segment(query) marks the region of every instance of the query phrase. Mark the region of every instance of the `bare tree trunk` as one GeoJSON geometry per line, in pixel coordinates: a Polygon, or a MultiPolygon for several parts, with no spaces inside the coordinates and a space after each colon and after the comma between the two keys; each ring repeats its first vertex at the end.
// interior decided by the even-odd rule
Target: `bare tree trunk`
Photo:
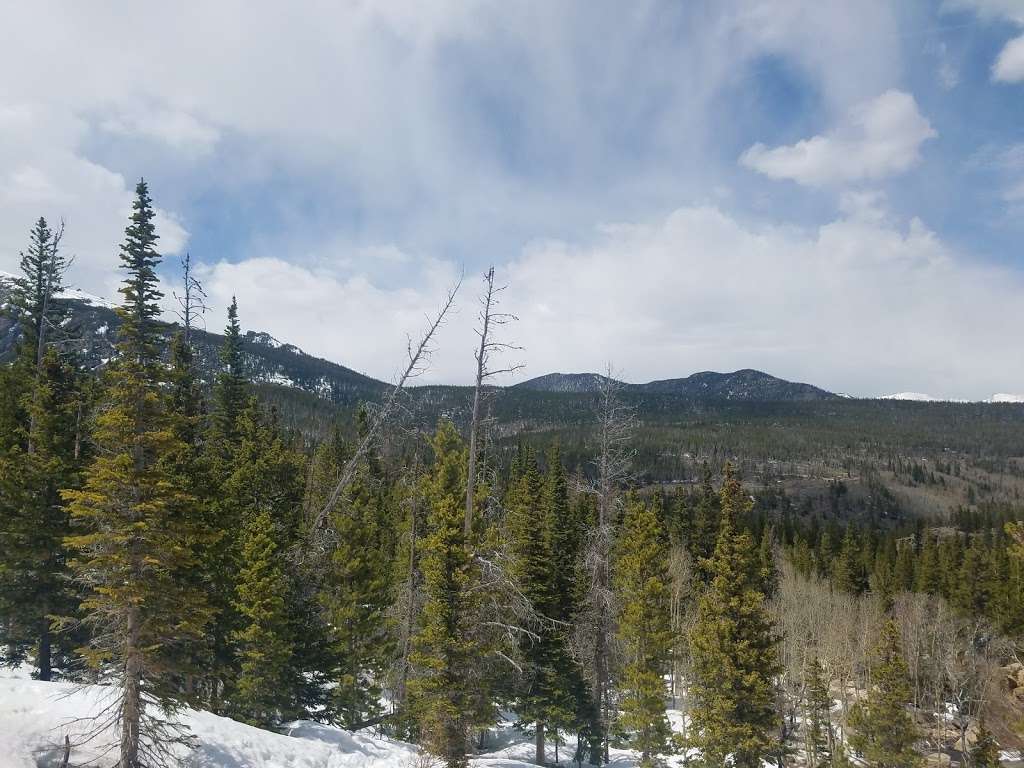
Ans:
{"type": "Polygon", "coordinates": [[[397,404],[398,397],[409,380],[416,377],[422,373],[432,352],[431,343],[438,329],[442,324],[453,303],[461,284],[461,280],[450,290],[441,309],[433,319],[414,350],[410,341],[408,348],[408,359],[407,366],[390,392],[386,400],[377,411],[365,435],[356,450],[343,467],[334,489],[325,505],[317,514],[309,527],[309,534],[313,537],[327,520],[351,480],[363,457],[369,449],[375,438],[397,404]]]}
{"type": "Polygon", "coordinates": [[[140,731],[143,703],[141,696],[142,670],[142,659],[139,647],[139,637],[140,631],[138,610],[132,607],[128,614],[126,637],[126,655],[123,685],[123,699],[121,717],[120,750],[120,759],[118,768],[142,768],[139,760],[140,740],[140,731]]]}
{"type": "Polygon", "coordinates": [[[38,644],[36,665],[38,669],[38,679],[42,681],[51,681],[52,677],[52,646],[51,633],[48,616],[49,611],[45,604],[42,608],[42,619],[38,644]]]}
{"type": "Polygon", "coordinates": [[[545,764],[545,723],[537,720],[535,732],[535,761],[537,765],[542,766],[545,764]]]}
{"type": "Polygon", "coordinates": [[[513,345],[494,340],[492,334],[494,327],[504,325],[516,319],[514,315],[496,311],[499,295],[506,286],[495,286],[493,265],[484,275],[485,286],[484,293],[480,300],[481,307],[478,318],[479,326],[476,331],[479,337],[479,346],[475,354],[476,364],[475,383],[469,434],[467,480],[464,519],[464,530],[467,546],[471,546],[471,536],[474,516],[482,401],[484,387],[489,378],[504,373],[511,373],[523,367],[518,364],[492,371],[489,366],[490,355],[501,350],[519,349],[513,345]]]}

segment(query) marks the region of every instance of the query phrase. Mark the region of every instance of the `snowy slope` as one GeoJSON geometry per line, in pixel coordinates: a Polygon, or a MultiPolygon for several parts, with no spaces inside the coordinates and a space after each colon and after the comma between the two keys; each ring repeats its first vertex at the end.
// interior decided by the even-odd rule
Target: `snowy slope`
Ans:
{"type": "MultiPolygon", "coordinates": [[[[182,765],[191,768],[428,768],[434,761],[424,760],[413,745],[371,735],[365,731],[355,733],[309,721],[291,723],[283,734],[252,727],[205,711],[184,710],[179,718],[189,729],[199,745],[191,754],[181,747],[182,765]]],[[[110,733],[102,734],[88,743],[81,743],[91,727],[89,720],[109,702],[110,688],[34,681],[22,670],[0,670],[0,768],[33,768],[59,765],[65,735],[69,735],[73,746],[70,764],[107,768],[114,760],[107,752],[111,744],[110,733]]],[[[532,765],[533,745],[525,735],[506,720],[488,734],[487,747],[493,751],[472,758],[471,765],[480,768],[527,768],[532,765]]],[[[625,750],[612,750],[616,768],[632,768],[637,762],[635,754],[625,750]]],[[[572,749],[566,745],[559,754],[563,765],[571,761],[572,749]]],[[[549,745],[549,757],[553,762],[554,748],[549,745]]]]}
{"type": "MultiPolygon", "coordinates": [[[[200,744],[184,764],[193,768],[412,768],[418,759],[416,749],[410,745],[309,722],[293,723],[288,734],[272,733],[205,712],[186,710],[180,717],[200,744]]],[[[73,744],[89,731],[89,723],[80,719],[90,717],[102,708],[110,689],[98,686],[77,687],[67,683],[47,683],[30,680],[17,672],[3,671],[0,675],[0,766],[7,768],[35,768],[39,765],[58,765],[65,734],[69,735],[73,744]]],[[[101,756],[109,745],[109,736],[102,735],[90,743],[73,747],[71,765],[79,765],[101,756]]],[[[109,764],[109,759],[95,762],[98,767],[109,764]]]]}

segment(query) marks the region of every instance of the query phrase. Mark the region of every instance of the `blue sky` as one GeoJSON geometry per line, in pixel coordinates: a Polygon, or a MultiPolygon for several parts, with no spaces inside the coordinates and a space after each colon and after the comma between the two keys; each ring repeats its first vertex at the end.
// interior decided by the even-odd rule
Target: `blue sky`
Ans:
{"type": "Polygon", "coordinates": [[[208,323],[218,327],[230,294],[237,292],[244,324],[385,379],[400,365],[404,344],[463,269],[467,275],[459,312],[444,331],[429,378],[456,383],[470,379],[477,276],[492,262],[508,286],[504,301],[522,319],[510,332],[523,347],[527,373],[601,369],[609,360],[631,381],[750,366],[863,396],[910,390],[966,399],[1024,390],[1024,253],[1024,0],[862,1],[564,2],[308,3],[299,8],[241,1],[144,9],[126,2],[90,4],[34,3],[8,11],[0,40],[0,269],[12,270],[34,217],[66,218],[77,283],[99,294],[117,289],[116,252],[134,179],[144,174],[159,206],[169,282],[177,254],[187,249],[200,264],[214,305],[208,323]]]}

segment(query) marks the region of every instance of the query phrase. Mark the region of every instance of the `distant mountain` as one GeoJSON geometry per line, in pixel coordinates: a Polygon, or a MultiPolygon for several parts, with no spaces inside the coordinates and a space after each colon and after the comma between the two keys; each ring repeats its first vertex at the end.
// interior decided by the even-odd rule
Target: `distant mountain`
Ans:
{"type": "MultiPolygon", "coordinates": [[[[732,373],[700,372],[687,377],[654,381],[642,384],[620,384],[627,392],[673,395],[689,399],[739,401],[751,402],[762,401],[811,401],[835,399],[839,396],[808,384],[790,382],[753,369],[743,369],[732,373]]],[[[601,375],[594,373],[563,374],[555,373],[539,377],[517,384],[514,388],[545,392],[593,392],[598,390],[605,378],[601,375]]]]}
{"type": "Polygon", "coordinates": [[[655,381],[637,386],[642,392],[673,394],[690,398],[738,401],[811,401],[837,399],[838,395],[808,384],[791,382],[754,369],[743,369],[732,373],[700,372],[684,378],[655,381]]]}
{"type": "MultiPolygon", "coordinates": [[[[551,373],[534,378],[515,384],[512,388],[516,389],[543,392],[581,393],[596,392],[600,390],[605,381],[610,380],[603,375],[595,373],[575,373],[571,374],[551,373]]],[[[622,386],[630,386],[611,378],[610,381],[622,386]]]]}
{"type": "MultiPolygon", "coordinates": [[[[341,365],[307,354],[294,345],[283,343],[266,333],[250,331],[245,334],[243,346],[247,372],[254,381],[265,384],[274,384],[302,390],[339,405],[350,405],[366,400],[376,399],[387,388],[386,384],[341,365]]],[[[69,318],[62,323],[65,335],[78,341],[88,369],[100,369],[113,357],[117,334],[121,321],[115,310],[116,304],[75,289],[68,289],[56,297],[70,309],[69,318]]],[[[193,335],[201,377],[211,383],[219,367],[218,355],[223,342],[223,335],[202,330],[194,330],[193,335]]],[[[10,359],[19,336],[19,326],[2,309],[7,306],[13,277],[0,272],[0,362],[10,359]]],[[[180,329],[176,324],[164,324],[164,333],[168,338],[180,329]]]]}

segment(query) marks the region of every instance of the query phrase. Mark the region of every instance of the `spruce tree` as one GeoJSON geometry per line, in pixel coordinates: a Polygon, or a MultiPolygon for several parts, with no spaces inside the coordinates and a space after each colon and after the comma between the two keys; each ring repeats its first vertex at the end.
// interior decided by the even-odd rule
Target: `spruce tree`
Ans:
{"type": "MultiPolygon", "coordinates": [[[[381,682],[394,646],[388,631],[387,612],[392,592],[394,545],[391,499],[384,474],[378,462],[371,455],[358,469],[343,501],[332,512],[333,549],[320,597],[330,631],[331,663],[328,675],[333,684],[330,707],[345,728],[354,728],[381,713],[381,682]]],[[[307,506],[318,509],[323,507],[349,453],[339,429],[317,449],[311,474],[311,487],[307,497],[307,506]]],[[[362,439],[367,430],[366,413],[362,408],[358,415],[358,436],[362,439]]]]}
{"type": "Polygon", "coordinates": [[[204,555],[204,570],[208,573],[207,585],[208,599],[213,612],[208,637],[210,659],[206,685],[210,695],[208,706],[215,712],[223,713],[224,695],[229,695],[233,679],[238,673],[238,661],[234,652],[232,637],[241,630],[242,621],[237,608],[236,590],[242,555],[238,533],[245,523],[242,514],[243,501],[226,489],[234,473],[239,470],[238,455],[241,448],[241,419],[248,401],[249,382],[245,373],[237,304],[233,296],[228,312],[228,320],[219,356],[220,368],[213,382],[212,406],[202,459],[202,468],[210,488],[209,499],[210,539],[204,555]]]}
{"type": "Polygon", "coordinates": [[[216,377],[214,388],[214,408],[212,416],[213,438],[216,447],[222,455],[230,455],[231,448],[238,444],[239,418],[246,405],[248,397],[249,381],[245,372],[241,330],[239,321],[237,299],[233,296],[228,309],[228,322],[224,332],[224,341],[220,353],[221,368],[216,377]]]}
{"type": "Polygon", "coordinates": [[[738,529],[736,521],[748,508],[749,504],[738,481],[727,466],[726,477],[721,492],[721,524],[714,553],[704,565],[711,578],[710,585],[699,600],[697,620],[690,634],[693,679],[691,687],[693,725],[704,764],[720,768],[732,754],[732,764],[740,768],[759,768],[763,759],[773,755],[778,718],[774,706],[775,699],[774,678],[779,670],[775,637],[762,588],[759,559],[750,535],[738,529]]]}
{"type": "MultiPolygon", "coordinates": [[[[76,430],[84,400],[83,378],[73,359],[68,359],[50,347],[29,381],[22,403],[26,417],[15,427],[22,440],[0,455],[0,615],[4,616],[0,638],[10,662],[21,661],[31,654],[38,679],[51,680],[54,663],[62,664],[72,651],[70,632],[55,634],[51,626],[58,617],[72,617],[77,611],[78,596],[68,572],[68,552],[64,540],[71,531],[69,514],[60,489],[78,487],[84,458],[76,430]]],[[[16,365],[12,371],[31,370],[16,365]]]]}
{"type": "Polygon", "coordinates": [[[484,723],[494,712],[481,712],[478,703],[480,691],[474,689],[475,679],[474,666],[481,664],[481,653],[471,631],[471,623],[476,610],[474,602],[478,593],[469,588],[478,581],[477,565],[469,548],[464,529],[464,508],[466,481],[466,451],[452,423],[445,421],[440,424],[433,440],[434,466],[425,483],[424,494],[428,503],[427,532],[421,548],[421,562],[426,600],[415,639],[412,662],[416,668],[416,676],[409,684],[409,694],[421,741],[430,752],[441,758],[449,768],[461,768],[468,763],[466,755],[469,735],[473,728],[484,723]]]}
{"type": "Polygon", "coordinates": [[[670,733],[666,716],[664,675],[667,669],[673,641],[669,618],[668,553],[663,531],[654,510],[632,498],[625,509],[613,577],[620,609],[618,620],[618,638],[624,652],[624,665],[619,676],[619,685],[622,690],[621,725],[630,735],[630,743],[641,755],[641,766],[653,765],[657,754],[663,751],[670,733]]]}
{"type": "Polygon", "coordinates": [[[227,708],[247,721],[270,726],[305,715],[310,706],[311,691],[304,676],[308,669],[302,644],[319,640],[316,625],[307,622],[305,597],[301,593],[287,555],[299,536],[305,466],[302,457],[288,448],[272,421],[264,416],[255,398],[251,398],[238,417],[238,446],[232,461],[232,471],[221,489],[223,508],[229,510],[232,518],[240,521],[242,530],[233,602],[235,628],[231,636],[227,708]]]}
{"type": "Polygon", "coordinates": [[[878,642],[873,649],[870,672],[871,685],[865,699],[854,704],[850,712],[848,723],[851,732],[849,740],[851,746],[871,768],[906,768],[920,764],[921,758],[913,748],[919,733],[907,708],[911,698],[909,671],[902,655],[900,631],[895,621],[889,620],[883,625],[878,642]]]}
{"type": "Polygon", "coordinates": [[[180,449],[167,415],[164,370],[160,360],[159,299],[155,269],[161,258],[156,251],[155,214],[145,182],[140,180],[121,252],[122,266],[126,271],[117,356],[107,370],[107,392],[95,424],[96,457],[88,469],[83,489],[66,491],[72,517],[80,531],[67,540],[77,554],[70,566],[87,593],[82,606],[92,639],[82,651],[91,666],[118,685],[113,726],[119,737],[119,768],[140,768],[166,761],[168,744],[179,736],[167,719],[181,699],[180,671],[167,666],[168,649],[201,633],[207,617],[203,599],[176,578],[191,562],[181,511],[193,501],[173,483],[160,458],[180,449]]]}

